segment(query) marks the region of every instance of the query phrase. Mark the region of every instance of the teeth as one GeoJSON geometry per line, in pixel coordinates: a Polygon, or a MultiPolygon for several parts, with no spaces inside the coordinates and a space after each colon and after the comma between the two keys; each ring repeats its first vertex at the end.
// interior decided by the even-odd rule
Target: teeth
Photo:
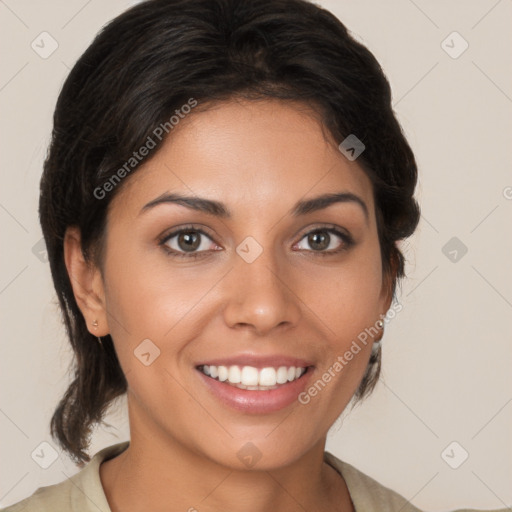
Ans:
{"type": "MultiPolygon", "coordinates": [[[[230,366],[228,372],[228,381],[231,383],[236,384],[241,383],[241,373],[240,368],[237,366],[230,366]]],[[[247,384],[243,383],[242,384],[246,385],[247,384]]],[[[215,368],[214,365],[213,368],[215,368]]]]}
{"type": "Polygon", "coordinates": [[[282,384],[287,382],[288,381],[287,374],[288,376],[288,371],[287,367],[279,367],[278,372],[277,370],[276,378],[277,384],[282,384]]]}
{"type": "Polygon", "coordinates": [[[226,381],[231,384],[242,389],[254,390],[269,389],[276,389],[278,385],[293,381],[298,379],[306,372],[306,368],[298,367],[289,367],[283,366],[276,368],[272,367],[258,368],[247,366],[240,367],[235,365],[229,367],[225,366],[204,365],[199,368],[204,374],[222,382],[226,381]]]}
{"type": "Polygon", "coordinates": [[[225,366],[222,366],[218,367],[218,380],[222,382],[227,380],[228,378],[228,370],[225,366]]]}
{"type": "Polygon", "coordinates": [[[248,366],[244,366],[242,370],[241,377],[241,383],[246,386],[257,386],[259,383],[259,378],[258,371],[256,368],[248,366]]]}
{"type": "Polygon", "coordinates": [[[261,369],[259,373],[259,385],[264,386],[272,386],[276,385],[277,382],[276,377],[276,371],[274,368],[270,367],[266,367],[266,368],[261,369]]]}

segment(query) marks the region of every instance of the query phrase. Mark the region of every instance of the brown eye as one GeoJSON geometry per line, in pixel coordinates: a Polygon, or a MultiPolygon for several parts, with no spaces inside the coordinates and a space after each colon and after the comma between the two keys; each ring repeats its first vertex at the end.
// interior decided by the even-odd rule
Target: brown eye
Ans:
{"type": "Polygon", "coordinates": [[[170,257],[189,257],[194,258],[206,255],[209,251],[213,242],[210,236],[202,230],[197,228],[188,227],[173,232],[165,236],[159,243],[170,257]],[[207,243],[206,239],[210,239],[211,243],[207,243]]]}
{"type": "Polygon", "coordinates": [[[308,242],[313,249],[318,250],[323,250],[328,248],[330,241],[330,235],[323,231],[317,231],[307,235],[308,237],[308,242]]]}
{"type": "Polygon", "coordinates": [[[186,232],[182,232],[177,235],[177,244],[179,248],[185,251],[193,251],[200,246],[200,239],[201,235],[196,232],[192,231],[188,231],[186,232]]]}
{"type": "Polygon", "coordinates": [[[318,228],[305,234],[301,240],[307,239],[307,245],[311,248],[310,252],[315,252],[321,255],[329,255],[336,254],[354,245],[354,242],[351,236],[334,228],[318,228]],[[342,242],[336,246],[335,238],[341,239],[342,242]],[[332,235],[335,235],[334,239],[332,235]]]}

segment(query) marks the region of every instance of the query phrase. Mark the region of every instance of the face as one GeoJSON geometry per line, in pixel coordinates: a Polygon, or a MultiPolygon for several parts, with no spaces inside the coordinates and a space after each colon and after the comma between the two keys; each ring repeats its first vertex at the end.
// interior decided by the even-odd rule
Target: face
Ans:
{"type": "Polygon", "coordinates": [[[174,443],[228,467],[240,467],[244,452],[261,453],[260,469],[284,466],[324,441],[328,430],[351,399],[365,371],[371,350],[372,339],[339,368],[337,364],[361,333],[373,325],[388,308],[391,300],[384,284],[371,183],[356,162],[347,160],[304,106],[269,100],[228,102],[191,114],[179,123],[158,153],[126,181],[109,208],[104,266],[101,284],[106,322],[129,385],[128,396],[131,437],[148,444],[174,443]],[[327,194],[342,194],[342,200],[318,207],[297,209],[297,204],[327,194]],[[234,385],[239,377],[250,386],[265,383],[274,389],[241,389],[218,379],[227,375],[234,385]],[[170,194],[193,197],[193,202],[171,202],[170,194]]]}

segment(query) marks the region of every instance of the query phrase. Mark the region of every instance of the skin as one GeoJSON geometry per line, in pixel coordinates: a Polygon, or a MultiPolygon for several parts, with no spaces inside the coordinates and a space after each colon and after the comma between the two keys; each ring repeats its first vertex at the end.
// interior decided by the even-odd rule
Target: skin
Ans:
{"type": "MultiPolygon", "coordinates": [[[[65,260],[77,300],[91,332],[99,337],[110,333],[128,383],[130,446],[124,453],[100,465],[100,477],[112,511],[241,511],[354,510],[343,477],[323,461],[327,432],[352,398],[367,367],[372,339],[306,406],[296,401],[281,411],[265,414],[243,414],[220,403],[203,384],[194,365],[199,361],[246,352],[261,354],[284,354],[312,360],[315,366],[310,383],[316,382],[361,333],[388,311],[391,302],[390,281],[383,276],[371,182],[359,166],[345,158],[307,106],[275,100],[231,100],[191,114],[178,124],[160,150],[128,179],[110,205],[103,272],[82,258],[79,230],[69,227],[65,239],[65,260]],[[202,258],[171,258],[159,243],[159,238],[191,222],[208,232],[208,236],[200,235],[202,258]],[[140,214],[142,207],[165,192],[175,192],[222,201],[233,213],[232,219],[222,219],[175,204],[162,204],[140,214]],[[297,201],[340,191],[352,192],[367,204],[368,218],[356,202],[336,203],[320,211],[293,218],[289,211],[297,201]],[[337,235],[322,231],[329,239],[322,250],[308,242],[307,233],[333,224],[353,237],[355,244],[336,254],[320,255],[346,245],[337,235]],[[248,235],[254,238],[264,250],[256,260],[248,264],[235,250],[248,235]],[[143,339],[149,339],[160,349],[160,356],[146,367],[133,353],[143,339]],[[236,454],[248,441],[256,445],[263,456],[253,468],[245,467],[236,454]]],[[[175,236],[166,246],[187,255],[187,244],[175,236]]]]}

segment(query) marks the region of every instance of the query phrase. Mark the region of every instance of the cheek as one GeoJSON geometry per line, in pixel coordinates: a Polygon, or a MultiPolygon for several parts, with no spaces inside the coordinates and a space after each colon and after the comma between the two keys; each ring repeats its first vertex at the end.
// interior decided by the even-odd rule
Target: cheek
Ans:
{"type": "Polygon", "coordinates": [[[317,270],[315,276],[304,282],[303,295],[305,304],[309,306],[325,324],[332,336],[339,336],[344,341],[357,335],[368,326],[372,325],[379,319],[381,303],[382,276],[380,255],[371,248],[360,252],[335,270],[331,268],[322,270],[324,275],[317,270]]]}
{"type": "Polygon", "coordinates": [[[362,253],[360,258],[331,274],[329,279],[325,279],[323,289],[315,288],[316,292],[309,295],[309,304],[315,304],[312,308],[319,319],[316,323],[320,325],[325,336],[322,351],[324,356],[313,381],[301,398],[303,404],[312,403],[316,409],[311,409],[328,424],[331,424],[346,406],[354,394],[367,368],[373,344],[373,337],[378,332],[375,328],[376,323],[380,318],[382,274],[380,257],[376,257],[372,251],[366,257],[362,253]]]}
{"type": "Polygon", "coordinates": [[[178,359],[187,340],[193,338],[199,329],[198,315],[206,315],[202,299],[208,290],[212,288],[219,279],[218,274],[204,270],[200,277],[194,266],[178,268],[163,256],[151,261],[145,255],[120,244],[112,243],[112,248],[105,266],[105,289],[110,331],[123,367],[127,369],[134,361],[133,355],[143,341],[148,339],[152,341],[163,355],[171,350],[178,359]]]}
{"type": "MultiPolygon", "coordinates": [[[[216,310],[215,303],[229,301],[230,292],[219,285],[219,280],[225,272],[224,267],[202,263],[180,266],[169,257],[164,255],[148,260],[148,256],[140,249],[133,249],[131,244],[122,244],[123,237],[113,237],[105,267],[105,275],[109,328],[119,350],[131,352],[145,339],[155,340],[158,346],[165,340],[173,339],[173,351],[180,352],[180,339],[189,339],[210,321],[216,310]]],[[[303,313],[301,322],[316,324],[316,328],[324,332],[327,346],[339,353],[368,326],[373,325],[379,317],[379,298],[382,280],[380,255],[377,237],[362,244],[340,264],[316,264],[309,262],[288,270],[284,281],[290,280],[290,286],[297,298],[287,300],[298,300],[303,313]]]]}

